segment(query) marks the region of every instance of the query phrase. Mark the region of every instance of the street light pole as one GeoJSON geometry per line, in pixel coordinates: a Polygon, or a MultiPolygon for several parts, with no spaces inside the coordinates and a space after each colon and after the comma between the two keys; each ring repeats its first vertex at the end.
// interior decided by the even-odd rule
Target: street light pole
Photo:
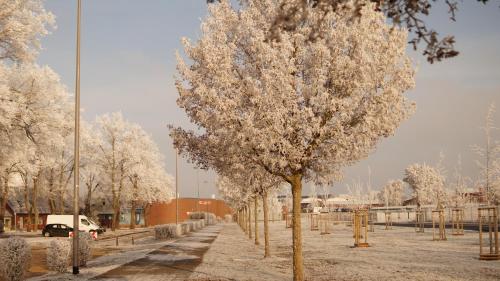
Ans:
{"type": "Polygon", "coordinates": [[[78,243],[79,233],[79,161],[79,145],[80,113],[80,31],[81,9],[81,0],[78,0],[77,13],[77,29],[76,52],[76,72],[75,95],[75,110],[74,155],[74,193],[73,200],[74,198],[73,231],[73,241],[72,256],[73,274],[79,274],[79,247],[78,243]]]}
{"type": "Polygon", "coordinates": [[[200,195],[200,191],[199,187],[200,189],[199,180],[199,169],[196,169],[197,173],[197,210],[198,214],[200,211],[199,207],[200,195]]]}
{"type": "Polygon", "coordinates": [[[175,173],[175,186],[176,190],[175,194],[176,198],[176,207],[175,205],[176,211],[176,224],[178,224],[178,198],[179,200],[178,191],[178,151],[176,147],[175,152],[175,166],[176,164],[175,173]]]}

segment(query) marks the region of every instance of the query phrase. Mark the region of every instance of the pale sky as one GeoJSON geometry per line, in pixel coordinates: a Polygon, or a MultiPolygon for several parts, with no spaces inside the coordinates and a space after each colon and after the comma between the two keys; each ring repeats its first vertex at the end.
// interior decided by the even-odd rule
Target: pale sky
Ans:
{"type": "MultiPolygon", "coordinates": [[[[440,17],[430,17],[429,24],[443,34],[455,35],[460,56],[431,66],[419,52],[408,51],[419,67],[415,89],[407,96],[418,104],[416,113],[401,125],[394,136],[382,141],[375,152],[368,158],[345,170],[345,180],[330,187],[333,194],[346,193],[345,183],[350,183],[354,180],[368,181],[368,167],[370,167],[372,188],[377,190],[390,179],[402,178],[404,169],[411,163],[420,162],[435,164],[441,151],[445,154],[445,166],[448,171],[447,177],[451,177],[459,154],[462,158],[464,174],[476,179],[478,175],[475,154],[470,150],[471,145],[485,143],[480,128],[483,124],[488,105],[493,102],[497,104],[496,123],[500,128],[500,10],[497,0],[485,5],[470,1],[461,1],[455,24],[447,19],[442,6],[432,12],[440,17]]],[[[173,83],[175,71],[175,50],[182,51],[180,38],[184,36],[195,40],[199,36],[201,19],[206,15],[206,0],[150,0],[146,1],[120,0],[83,0],[81,67],[81,102],[84,109],[83,117],[88,121],[103,113],[121,111],[126,119],[139,124],[151,134],[165,156],[167,172],[175,176],[175,155],[166,125],[171,124],[192,127],[183,111],[176,106],[177,93],[173,83]]],[[[42,40],[43,48],[37,63],[48,65],[57,72],[70,91],[74,92],[74,85],[76,1],[60,0],[46,0],[46,8],[55,14],[58,28],[42,40]]],[[[181,197],[195,197],[197,192],[197,174],[192,165],[180,158],[179,173],[179,189],[181,197]]],[[[215,176],[212,172],[199,171],[200,196],[205,197],[216,193],[215,176]]],[[[500,141],[500,132],[495,137],[500,141]]]]}

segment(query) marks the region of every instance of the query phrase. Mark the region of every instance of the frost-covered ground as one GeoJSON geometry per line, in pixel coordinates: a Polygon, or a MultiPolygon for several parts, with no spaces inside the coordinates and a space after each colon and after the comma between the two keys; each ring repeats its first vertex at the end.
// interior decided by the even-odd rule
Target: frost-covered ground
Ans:
{"type": "MultiPolygon", "coordinates": [[[[466,232],[464,236],[456,236],[448,235],[448,241],[432,241],[432,229],[426,229],[427,233],[417,234],[412,227],[395,227],[391,230],[383,230],[383,226],[376,226],[375,232],[369,233],[370,248],[351,248],[353,241],[351,228],[343,225],[335,225],[331,234],[322,236],[317,230],[313,232],[308,229],[309,225],[304,218],[303,223],[303,249],[307,280],[454,280],[500,280],[500,261],[478,261],[478,232],[466,232]]],[[[284,222],[270,222],[272,257],[263,260],[263,246],[255,246],[236,224],[226,224],[204,257],[202,264],[195,269],[196,273],[191,275],[192,279],[201,278],[229,280],[292,280],[292,264],[291,229],[285,229],[284,222]]],[[[263,239],[261,234],[261,245],[263,239]]]]}
{"type": "MultiPolygon", "coordinates": [[[[203,255],[209,247],[211,242],[216,238],[222,226],[214,225],[216,226],[208,226],[202,229],[173,240],[161,241],[156,240],[151,236],[136,240],[134,245],[120,243],[120,247],[114,248],[114,250],[96,258],[88,262],[87,267],[81,267],[79,276],[75,276],[68,272],[64,274],[48,273],[44,275],[31,278],[30,281],[61,281],[71,280],[75,281],[90,280],[137,280],[141,281],[152,280],[184,280],[188,279],[194,268],[199,265],[202,259],[203,255]]],[[[102,245],[101,242],[94,242],[92,252],[102,247],[107,249],[111,245],[102,245]]]]}

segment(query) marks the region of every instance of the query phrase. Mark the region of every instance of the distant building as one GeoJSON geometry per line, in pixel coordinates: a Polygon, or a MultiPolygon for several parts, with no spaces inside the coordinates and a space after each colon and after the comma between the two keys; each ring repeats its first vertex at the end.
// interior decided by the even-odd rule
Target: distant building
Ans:
{"type": "MultiPolygon", "coordinates": [[[[189,217],[189,213],[196,212],[207,212],[215,214],[217,217],[224,218],[225,215],[232,215],[233,211],[223,200],[208,198],[179,198],[178,213],[179,221],[186,221],[189,217]]],[[[150,226],[171,223],[175,223],[176,217],[176,200],[174,199],[167,203],[154,203],[148,208],[146,208],[145,215],[145,222],[146,226],[150,226]]]]}
{"type": "Polygon", "coordinates": [[[35,221],[34,216],[34,210],[27,210],[23,202],[9,201],[7,205],[8,213],[9,217],[4,218],[4,224],[8,219],[11,225],[9,230],[14,230],[14,229],[27,231],[28,229],[33,230],[35,229],[42,230],[46,223],[47,217],[50,213],[48,206],[47,200],[43,200],[41,197],[37,202],[38,208],[38,226],[34,225],[35,221]]]}

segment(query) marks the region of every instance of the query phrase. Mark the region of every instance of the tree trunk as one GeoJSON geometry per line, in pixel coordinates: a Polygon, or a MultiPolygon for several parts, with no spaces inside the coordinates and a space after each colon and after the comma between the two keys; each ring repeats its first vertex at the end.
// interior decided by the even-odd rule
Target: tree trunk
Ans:
{"type": "Polygon", "coordinates": [[[144,219],[145,227],[148,227],[149,225],[149,218],[150,208],[150,204],[146,203],[144,207],[144,219]]]}
{"type": "Polygon", "coordinates": [[[0,189],[1,193],[0,202],[0,233],[4,233],[4,220],[6,208],[8,197],[8,190],[9,188],[8,183],[8,179],[9,177],[7,173],[4,178],[4,182],[1,186],[2,188],[0,189]]]}
{"type": "Polygon", "coordinates": [[[120,175],[119,185],[117,194],[116,195],[116,202],[114,214],[115,222],[115,229],[120,229],[120,220],[121,202],[121,193],[123,186],[123,168],[121,168],[120,175]]]}
{"type": "Polygon", "coordinates": [[[254,220],[255,218],[254,226],[255,234],[254,232],[255,240],[255,245],[259,245],[260,244],[259,242],[258,225],[258,198],[256,195],[254,203],[254,220]]]}
{"type": "Polygon", "coordinates": [[[33,195],[32,203],[32,207],[34,211],[34,230],[35,232],[38,231],[39,219],[39,213],[37,201],[38,195],[38,188],[40,176],[40,171],[35,178],[33,180],[33,192],[32,197],[33,195]]]}
{"type": "Polygon", "coordinates": [[[245,234],[246,233],[247,235],[247,222],[246,224],[247,219],[246,206],[245,206],[242,211],[242,228],[245,234]]]}
{"type": "Polygon", "coordinates": [[[85,202],[84,212],[87,217],[92,217],[92,210],[91,206],[92,194],[93,180],[91,177],[86,184],[87,188],[87,196],[85,202]]]}
{"type": "Polygon", "coordinates": [[[131,218],[130,225],[130,229],[135,229],[136,225],[136,200],[132,200],[131,213],[131,215],[130,220],[131,218]]]}
{"type": "Polygon", "coordinates": [[[252,239],[252,235],[251,218],[251,202],[248,202],[247,206],[248,216],[248,235],[249,239],[252,239]]]}
{"type": "Polygon", "coordinates": [[[50,211],[51,214],[55,214],[56,210],[55,194],[54,185],[54,170],[55,169],[51,168],[48,180],[48,188],[49,190],[48,203],[50,211]]]}
{"type": "Polygon", "coordinates": [[[27,219],[26,226],[26,230],[29,232],[31,232],[31,223],[32,225],[31,216],[31,207],[29,201],[29,188],[28,177],[26,176],[24,184],[25,189],[24,196],[24,203],[27,216],[26,219],[27,219]]]}
{"type": "Polygon", "coordinates": [[[58,197],[59,201],[57,213],[60,215],[64,214],[64,190],[63,186],[64,176],[64,167],[62,164],[60,167],[58,183],[58,197]]]}
{"type": "Polygon", "coordinates": [[[117,221],[119,224],[118,212],[119,205],[117,202],[117,195],[114,195],[113,198],[113,210],[112,227],[112,231],[115,231],[117,228],[117,221]]]}
{"type": "Polygon", "coordinates": [[[241,230],[245,231],[244,230],[244,209],[241,209],[240,212],[240,226],[241,230]]]}
{"type": "Polygon", "coordinates": [[[132,200],[131,213],[130,229],[135,229],[136,225],[136,217],[137,199],[136,199],[138,196],[138,179],[136,178],[134,178],[133,183],[133,187],[134,191],[132,200]]]}
{"type": "Polygon", "coordinates": [[[304,279],[303,259],[302,252],[302,246],[301,223],[301,209],[302,175],[300,174],[296,174],[291,177],[290,185],[291,184],[293,199],[292,222],[293,224],[292,228],[293,252],[293,281],[303,281],[304,279]]]}
{"type": "Polygon", "coordinates": [[[265,253],[264,258],[269,257],[271,256],[270,252],[269,241],[269,220],[268,207],[267,196],[267,192],[264,192],[262,195],[263,206],[264,220],[264,229],[265,249],[265,253]]]}

